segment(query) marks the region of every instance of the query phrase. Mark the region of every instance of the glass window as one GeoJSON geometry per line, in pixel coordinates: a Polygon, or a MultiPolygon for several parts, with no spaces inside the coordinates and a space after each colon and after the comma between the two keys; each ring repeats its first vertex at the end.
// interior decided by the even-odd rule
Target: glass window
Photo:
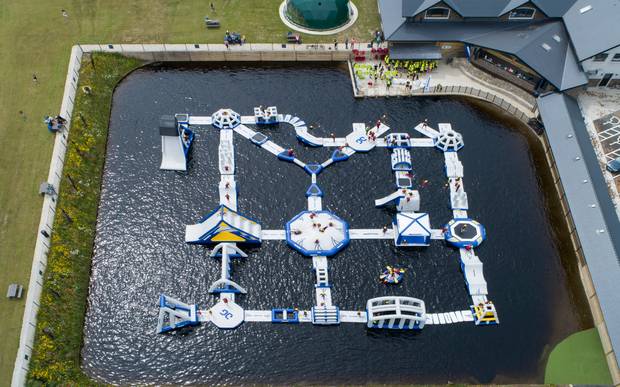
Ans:
{"type": "Polygon", "coordinates": [[[450,13],[450,9],[449,8],[441,7],[434,7],[427,10],[426,9],[425,18],[428,19],[448,19],[450,13]]]}
{"type": "Polygon", "coordinates": [[[614,54],[614,57],[613,55],[612,61],[620,61],[620,53],[616,53],[618,54],[614,54]]]}
{"type": "Polygon", "coordinates": [[[526,7],[520,7],[511,11],[509,15],[509,19],[531,19],[533,18],[535,13],[535,9],[534,8],[526,7]]]}
{"type": "MultiPolygon", "coordinates": [[[[606,53],[602,53],[594,56],[593,61],[600,62],[602,62],[606,60],[608,56],[608,54],[606,53]]],[[[615,56],[614,57],[615,59],[615,56]]]]}

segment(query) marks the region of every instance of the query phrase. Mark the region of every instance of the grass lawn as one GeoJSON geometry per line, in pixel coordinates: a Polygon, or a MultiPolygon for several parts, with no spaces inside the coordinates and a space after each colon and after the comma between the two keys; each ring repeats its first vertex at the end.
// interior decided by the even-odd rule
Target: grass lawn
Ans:
{"type": "Polygon", "coordinates": [[[73,113],[76,118],[72,124],[63,173],[65,177],[62,181],[58,198],[52,236],[37,322],[37,333],[30,363],[29,378],[33,385],[63,385],[69,382],[82,386],[90,384],[90,380],[80,370],[80,352],[83,340],[83,329],[90,274],[92,251],[95,234],[103,168],[105,157],[112,97],[116,85],[124,76],[142,65],[142,61],[115,54],[94,54],[91,60],[84,61],[80,70],[79,88],[87,84],[92,90],[91,94],[77,93],[73,113]]]}
{"type": "Polygon", "coordinates": [[[550,384],[589,384],[608,385],[612,384],[612,380],[603,352],[602,346],[598,332],[595,327],[587,330],[575,333],[565,339],[556,346],[551,353],[546,367],[545,378],[545,383],[550,384]]]}
{"type": "MultiPolygon", "coordinates": [[[[0,291],[4,293],[9,283],[18,282],[24,285],[28,284],[36,231],[40,215],[42,200],[37,194],[39,184],[46,179],[54,139],[43,126],[42,119],[47,114],[57,114],[60,106],[71,45],[78,43],[221,43],[225,29],[237,31],[246,35],[248,42],[282,42],[287,28],[280,20],[277,11],[281,0],[213,0],[217,13],[210,16],[222,22],[222,29],[206,31],[203,25],[203,16],[209,13],[209,1],[201,0],[64,0],[2,0],[0,4],[0,60],[0,176],[0,291]],[[63,8],[70,14],[66,19],[60,14],[63,8]],[[37,74],[38,82],[33,82],[32,74],[37,74]]],[[[23,301],[9,301],[2,295],[0,303],[3,319],[3,328],[0,333],[0,386],[9,386],[18,343],[24,305],[23,301]]],[[[346,36],[368,41],[372,31],[380,28],[376,0],[355,0],[361,15],[356,24],[346,32],[338,35],[342,42],[346,36]]],[[[320,37],[303,36],[305,42],[332,41],[334,36],[320,37]]]]}

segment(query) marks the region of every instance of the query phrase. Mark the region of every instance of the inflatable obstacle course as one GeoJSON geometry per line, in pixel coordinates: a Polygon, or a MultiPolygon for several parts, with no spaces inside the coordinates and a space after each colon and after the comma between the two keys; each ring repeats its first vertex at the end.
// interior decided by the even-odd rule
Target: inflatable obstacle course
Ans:
{"type": "MultiPolygon", "coordinates": [[[[394,133],[381,137],[391,129],[379,119],[374,126],[354,122],[352,132],[345,137],[318,137],[304,121],[295,116],[278,114],[276,106],[255,108],[253,116],[242,116],[230,109],[221,109],[209,116],[190,116],[186,114],[164,117],[160,125],[162,140],[162,162],[180,170],[187,170],[188,152],[194,137],[190,125],[211,125],[219,130],[220,143],[218,149],[220,180],[218,186],[219,206],[196,224],[186,226],[185,242],[192,244],[215,245],[209,256],[220,260],[220,276],[212,282],[208,290],[218,299],[210,309],[200,310],[195,306],[161,295],[159,304],[160,310],[157,332],[163,333],[209,321],[221,329],[234,329],[245,321],[284,324],[311,323],[317,325],[337,325],[341,323],[362,323],[373,329],[419,330],[426,326],[470,322],[480,325],[499,324],[495,307],[487,298],[488,292],[482,263],[474,251],[487,236],[483,226],[468,217],[469,204],[463,181],[463,167],[456,152],[463,147],[462,136],[451,128],[451,124],[439,124],[439,130],[432,129],[426,121],[413,128],[424,138],[416,138],[407,133],[394,133]],[[397,247],[428,246],[432,240],[443,240],[459,250],[461,268],[472,303],[471,309],[439,313],[426,313],[425,303],[417,298],[396,296],[369,299],[363,311],[341,310],[332,300],[333,285],[328,266],[329,258],[347,247],[350,239],[363,240],[393,240],[397,247]],[[264,230],[258,222],[238,212],[234,138],[235,133],[275,156],[301,168],[309,175],[311,182],[306,191],[307,209],[294,216],[281,230],[264,230]],[[289,307],[266,310],[246,310],[237,303],[236,298],[248,292],[231,278],[231,264],[234,259],[248,257],[236,244],[259,245],[263,240],[286,241],[290,247],[305,256],[311,257],[315,276],[314,291],[314,305],[308,310],[289,307]],[[358,152],[367,152],[377,147],[388,148],[397,191],[375,201],[375,207],[395,206],[392,225],[377,229],[350,229],[347,222],[332,212],[323,209],[324,194],[317,182],[321,171],[333,164],[345,161],[358,152]],[[413,150],[433,147],[443,152],[453,219],[444,229],[432,229],[428,214],[420,212],[422,187],[414,190],[413,150]],[[307,163],[299,159],[292,149],[286,149],[270,140],[267,136],[246,125],[286,124],[291,126],[300,142],[310,146],[337,147],[324,163],[307,163]]],[[[405,269],[388,266],[379,279],[388,285],[402,282],[405,269]]]]}

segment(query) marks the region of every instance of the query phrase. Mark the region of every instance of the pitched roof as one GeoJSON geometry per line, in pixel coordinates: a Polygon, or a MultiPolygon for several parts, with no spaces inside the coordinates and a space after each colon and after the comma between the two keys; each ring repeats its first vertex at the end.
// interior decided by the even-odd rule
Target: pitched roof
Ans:
{"type": "MultiPolygon", "coordinates": [[[[408,17],[414,16],[422,12],[436,4],[441,2],[441,0],[409,0],[405,1],[402,1],[402,6],[401,8],[402,12],[401,16],[408,17]]],[[[393,3],[399,3],[397,0],[393,3]]]]}
{"type": "Polygon", "coordinates": [[[579,61],[584,60],[597,54],[603,52],[620,45],[620,6],[620,0],[606,0],[602,1],[590,0],[576,0],[572,6],[564,13],[562,17],[567,30],[569,34],[579,61]]]}
{"type": "MultiPolygon", "coordinates": [[[[587,79],[581,70],[569,41],[567,33],[560,21],[523,22],[519,23],[491,22],[412,23],[401,21],[400,26],[390,25],[389,33],[384,31],[387,40],[393,42],[416,42],[457,41],[497,50],[514,55],[560,90],[564,90],[579,86],[587,83],[587,79]]],[[[394,0],[379,0],[382,18],[385,22],[384,9],[393,7],[394,0]]]]}
{"type": "Polygon", "coordinates": [[[528,2],[528,0],[496,0],[492,1],[486,0],[444,0],[448,5],[463,17],[498,17],[515,8],[528,2]]]}
{"type": "MultiPolygon", "coordinates": [[[[529,0],[443,0],[443,3],[451,8],[460,15],[464,17],[498,17],[515,8],[529,2],[529,0]]],[[[409,17],[414,16],[442,2],[442,0],[406,0],[402,2],[402,16],[409,17]]]]}
{"type": "MultiPolygon", "coordinates": [[[[577,58],[581,61],[620,45],[620,23],[616,22],[620,19],[620,0],[530,0],[534,5],[550,18],[562,18],[572,42],[577,58]]],[[[513,9],[529,2],[528,0],[443,0],[446,5],[463,17],[499,17],[513,9]]],[[[414,16],[441,2],[442,0],[391,0],[401,4],[401,17],[409,17],[414,16]]]]}
{"type": "Polygon", "coordinates": [[[569,8],[574,4],[576,0],[560,0],[562,1],[554,0],[532,0],[532,2],[549,17],[562,17],[569,8]]]}
{"type": "Polygon", "coordinates": [[[538,98],[537,102],[564,191],[586,262],[600,303],[612,346],[617,353],[620,349],[620,293],[617,285],[620,281],[620,264],[618,256],[620,252],[620,224],[596,155],[577,102],[572,98],[564,94],[554,93],[538,98]]]}

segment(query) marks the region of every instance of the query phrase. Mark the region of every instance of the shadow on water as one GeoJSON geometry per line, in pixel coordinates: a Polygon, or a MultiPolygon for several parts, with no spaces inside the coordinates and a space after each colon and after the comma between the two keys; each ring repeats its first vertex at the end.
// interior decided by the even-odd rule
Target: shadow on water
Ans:
{"type": "MultiPolygon", "coordinates": [[[[83,352],[83,369],[95,379],[113,383],[203,383],[207,384],[292,383],[519,383],[542,382],[548,350],[566,335],[592,325],[562,223],[540,145],[515,123],[483,107],[455,98],[353,99],[348,74],[343,68],[320,64],[283,66],[173,65],[144,67],[127,77],[115,91],[97,230],[83,352]],[[159,171],[160,141],[157,128],[159,115],[185,112],[205,116],[224,106],[248,115],[256,105],[277,105],[279,112],[293,114],[315,125],[315,135],[347,135],[353,122],[373,122],[383,114],[394,131],[414,133],[411,128],[426,117],[432,123],[449,122],[464,135],[466,146],[458,153],[465,167],[465,185],[470,201],[470,215],[486,226],[489,239],[476,251],[483,263],[491,299],[497,304],[502,325],[478,328],[471,324],[426,327],[421,333],[370,331],[360,324],[325,327],[247,323],[232,331],[219,330],[210,324],[172,335],[156,335],[157,297],[162,292],[206,308],[214,302],[206,289],[219,275],[220,263],[211,259],[206,248],[184,244],[184,226],[195,222],[217,205],[219,175],[217,167],[218,133],[213,128],[199,127],[188,174],[159,171]]],[[[470,302],[460,270],[457,251],[437,241],[425,249],[396,249],[389,241],[352,241],[348,248],[329,261],[334,303],[346,310],[363,310],[367,299],[385,295],[405,295],[423,298],[429,311],[465,310],[470,302]],[[398,264],[408,269],[402,284],[390,288],[378,282],[378,276],[385,264],[398,264]]],[[[261,221],[266,229],[278,228],[307,206],[304,194],[310,183],[308,175],[295,165],[281,162],[241,137],[234,136],[240,211],[261,221]]],[[[267,241],[245,260],[233,262],[233,279],[249,291],[238,303],[248,310],[291,306],[307,310],[313,305],[313,275],[310,262],[280,242],[267,241]]],[[[391,211],[374,208],[374,200],[394,191],[388,151],[377,149],[329,167],[317,177],[325,196],[322,204],[356,228],[379,228],[391,221],[391,211]]],[[[423,211],[430,213],[431,224],[437,229],[451,219],[441,153],[433,149],[412,149],[416,183],[426,178],[430,184],[420,189],[423,211]]],[[[263,129],[279,145],[292,148],[304,162],[322,162],[330,156],[331,150],[303,147],[287,125],[263,129]]]]}

